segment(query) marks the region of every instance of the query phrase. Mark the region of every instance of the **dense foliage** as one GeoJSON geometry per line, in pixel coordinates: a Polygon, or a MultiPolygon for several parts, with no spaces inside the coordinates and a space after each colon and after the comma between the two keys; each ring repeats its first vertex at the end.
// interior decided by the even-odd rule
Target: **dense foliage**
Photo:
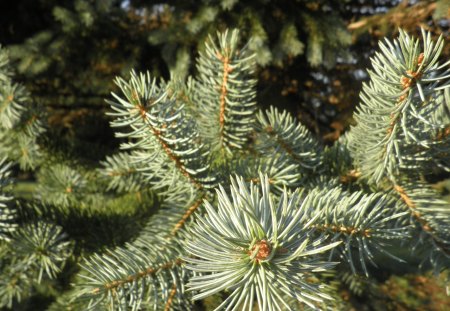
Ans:
{"type": "MultiPolygon", "coordinates": [[[[49,130],[45,135],[56,142],[54,147],[64,152],[78,153],[74,156],[97,160],[116,147],[105,114],[106,108],[104,100],[111,90],[118,91],[113,82],[114,76],[125,76],[133,68],[138,71],[150,70],[153,76],[169,79],[172,72],[182,77],[195,72],[195,57],[210,33],[228,28],[241,29],[241,36],[246,40],[254,38],[249,48],[257,54],[257,89],[258,103],[267,108],[273,105],[288,110],[301,118],[302,123],[319,135],[325,135],[328,141],[334,141],[349,125],[362,80],[366,79],[365,69],[378,39],[386,35],[395,37],[399,26],[419,35],[417,25],[427,25],[427,29],[436,37],[440,34],[448,35],[448,1],[349,0],[341,1],[273,1],[265,0],[243,1],[215,0],[196,1],[176,0],[166,1],[110,0],[90,1],[21,0],[13,2],[0,2],[0,43],[11,51],[10,56],[19,74],[18,78],[33,95],[33,100],[43,105],[41,109],[48,112],[49,130]]],[[[450,55],[448,46],[442,53],[450,55]]]]}
{"type": "Polygon", "coordinates": [[[228,30],[210,36],[197,58],[196,75],[184,78],[174,74],[170,80],[157,79],[150,73],[132,73],[126,78],[115,78],[118,91],[108,97],[110,122],[120,142],[120,151],[109,155],[100,164],[89,165],[59,151],[44,133],[50,129],[45,120],[30,103],[30,96],[21,84],[17,84],[6,53],[0,49],[0,156],[36,173],[36,182],[31,184],[33,197],[27,197],[9,184],[10,165],[3,160],[0,171],[0,267],[0,304],[8,309],[32,307],[34,297],[48,296],[48,310],[107,310],[188,309],[206,307],[211,296],[216,297],[213,308],[259,310],[298,309],[347,309],[351,303],[341,298],[340,289],[346,286],[357,295],[381,272],[390,274],[405,266],[414,271],[430,271],[445,277],[450,263],[450,204],[428,180],[450,170],[448,159],[450,144],[450,61],[439,59],[445,44],[443,38],[433,40],[430,33],[422,31],[422,41],[401,31],[398,39],[381,41],[369,72],[370,80],[364,84],[354,126],[331,146],[326,146],[293,116],[274,107],[258,110],[255,74],[258,57],[237,30],[228,30]]]}

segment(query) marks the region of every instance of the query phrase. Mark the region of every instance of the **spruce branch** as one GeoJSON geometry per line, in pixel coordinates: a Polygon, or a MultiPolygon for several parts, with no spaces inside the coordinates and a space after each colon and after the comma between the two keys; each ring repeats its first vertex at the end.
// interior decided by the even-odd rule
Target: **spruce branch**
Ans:
{"type": "Polygon", "coordinates": [[[236,168],[236,173],[243,177],[246,181],[250,182],[251,181],[256,184],[261,183],[259,172],[267,175],[269,183],[273,186],[271,189],[280,193],[284,190],[285,187],[293,189],[297,186],[301,185],[301,175],[298,169],[298,165],[291,160],[286,154],[281,154],[281,155],[268,158],[264,157],[250,157],[239,162],[236,168]]]}
{"type": "Polygon", "coordinates": [[[161,202],[161,206],[157,213],[152,217],[142,231],[140,235],[132,244],[142,248],[148,248],[147,243],[158,243],[159,240],[163,243],[181,243],[185,239],[191,225],[197,215],[203,213],[202,201],[213,198],[207,193],[203,193],[198,196],[190,198],[187,201],[186,197],[172,197],[164,196],[163,202],[161,202]]]}
{"type": "Polygon", "coordinates": [[[9,59],[5,51],[0,46],[0,157],[6,156],[11,160],[18,161],[22,169],[35,168],[40,162],[42,155],[40,148],[37,143],[37,137],[45,131],[39,117],[40,113],[36,107],[30,103],[30,99],[27,91],[22,85],[18,84],[13,81],[13,74],[9,64],[9,59]]]}
{"type": "Polygon", "coordinates": [[[177,291],[177,288],[175,283],[174,285],[173,285],[166,303],[164,307],[164,311],[170,311],[172,307],[175,295],[177,291]]]}
{"type": "Polygon", "coordinates": [[[391,242],[403,240],[409,237],[410,227],[399,222],[408,212],[396,207],[396,202],[391,196],[378,193],[367,194],[361,191],[348,192],[338,188],[320,190],[316,187],[309,192],[304,204],[310,204],[311,217],[318,217],[313,227],[329,236],[331,242],[339,241],[343,243],[331,251],[330,260],[336,255],[346,263],[354,274],[361,272],[369,277],[368,263],[377,267],[375,256],[377,251],[399,261],[405,261],[388,252],[387,248],[391,242]]]}
{"type": "Polygon", "coordinates": [[[316,220],[309,218],[305,205],[295,206],[303,193],[298,191],[291,195],[285,191],[276,202],[270,193],[270,186],[267,176],[260,176],[261,184],[258,186],[246,184],[243,178],[231,178],[230,196],[222,187],[217,191],[218,199],[217,211],[210,203],[205,202],[206,215],[198,217],[191,231],[192,237],[186,247],[189,257],[184,258],[187,268],[195,272],[188,285],[191,291],[195,292],[193,299],[202,299],[220,291],[229,290],[231,295],[217,308],[240,308],[244,310],[252,310],[255,297],[260,310],[273,310],[282,306],[291,309],[284,300],[284,296],[291,297],[315,309],[315,304],[331,298],[322,291],[322,285],[309,283],[307,278],[315,272],[324,271],[334,266],[335,263],[322,261],[316,256],[334,247],[341,242],[325,244],[322,237],[314,238],[310,226],[316,220]]]}
{"type": "Polygon", "coordinates": [[[166,90],[167,94],[170,98],[174,99],[178,102],[183,104],[187,114],[192,118],[197,118],[197,104],[195,101],[195,95],[196,81],[192,76],[188,76],[184,81],[177,76],[173,76],[170,81],[161,81],[160,86],[161,88],[166,90]]]}
{"type": "Polygon", "coordinates": [[[10,80],[13,74],[12,75],[12,70],[10,67],[10,62],[8,53],[6,52],[4,48],[0,45],[0,83],[5,83],[5,82],[10,80]]]}
{"type": "Polygon", "coordinates": [[[3,307],[12,308],[14,301],[20,301],[25,298],[29,296],[31,288],[31,278],[27,274],[20,270],[9,267],[8,269],[3,269],[2,273],[0,276],[0,306],[3,307]]]}
{"type": "Polygon", "coordinates": [[[403,181],[402,185],[398,184],[393,186],[393,193],[400,197],[399,207],[407,210],[410,216],[409,220],[414,227],[419,229],[419,238],[416,247],[417,249],[427,244],[427,254],[426,258],[433,266],[435,273],[439,273],[444,270],[448,270],[450,263],[450,204],[446,201],[442,200],[437,192],[422,182],[403,181]]]}
{"type": "Polygon", "coordinates": [[[403,172],[410,174],[426,173],[429,163],[434,163],[433,158],[439,158],[437,150],[443,148],[434,148],[438,142],[434,138],[436,130],[446,128],[447,124],[439,122],[435,122],[434,113],[439,106],[444,104],[441,90],[450,87],[450,62],[439,64],[438,59],[443,47],[443,40],[441,36],[436,43],[432,42],[430,34],[423,31],[423,48],[420,48],[419,41],[400,31],[400,37],[392,43],[387,39],[379,45],[381,51],[376,53],[372,60],[373,70],[368,72],[371,78],[369,83],[363,85],[363,90],[361,94],[361,105],[354,116],[358,123],[349,133],[349,146],[355,157],[356,164],[361,170],[361,175],[372,183],[379,184],[385,177],[395,183],[396,178],[403,172]]]}
{"type": "Polygon", "coordinates": [[[178,253],[173,244],[159,242],[148,250],[130,244],[125,248],[118,248],[108,253],[101,255],[96,254],[82,264],[83,272],[81,276],[84,280],[80,285],[76,300],[88,300],[88,309],[103,305],[108,306],[112,309],[125,310],[128,306],[135,310],[139,310],[142,304],[148,304],[153,307],[163,305],[174,298],[171,292],[174,283],[180,291],[178,298],[182,300],[182,290],[185,274],[181,266],[182,262],[176,254],[178,253]]]}
{"type": "Polygon", "coordinates": [[[22,112],[25,110],[24,103],[29,100],[28,95],[24,87],[20,85],[16,84],[11,84],[9,80],[8,82],[0,83],[0,126],[6,129],[11,129],[17,125],[21,118],[22,112]]]}
{"type": "Polygon", "coordinates": [[[20,121],[21,115],[25,108],[24,103],[29,100],[28,94],[23,86],[13,82],[12,79],[12,71],[9,64],[9,58],[7,52],[0,47],[0,128],[11,129],[20,121]]]}
{"type": "Polygon", "coordinates": [[[102,167],[99,171],[100,173],[108,182],[107,190],[114,190],[120,193],[135,192],[145,188],[146,184],[146,179],[139,170],[139,166],[135,163],[133,163],[133,156],[129,153],[121,152],[111,156],[107,156],[105,160],[101,162],[102,167]]]}
{"type": "Polygon", "coordinates": [[[58,226],[42,222],[24,225],[14,233],[12,238],[11,245],[16,256],[22,259],[16,264],[20,270],[37,269],[37,282],[40,283],[45,273],[46,277],[54,279],[61,270],[66,260],[72,254],[72,243],[67,240],[67,235],[62,232],[62,228],[58,226]]]}
{"type": "Polygon", "coordinates": [[[209,169],[207,148],[200,141],[195,122],[191,122],[180,104],[175,100],[168,97],[166,90],[156,86],[156,81],[148,75],[141,74],[137,76],[133,71],[129,83],[119,77],[116,81],[125,96],[125,100],[113,93],[117,102],[109,101],[115,112],[109,114],[117,118],[111,123],[113,127],[132,128],[129,133],[118,133],[117,136],[131,138],[132,142],[122,145],[122,149],[134,149],[133,162],[137,163],[141,169],[158,188],[168,187],[174,184],[174,172],[176,171],[184,178],[197,190],[208,189],[216,183],[209,169]]]}
{"type": "Polygon", "coordinates": [[[262,136],[258,141],[259,143],[258,148],[263,155],[273,151],[276,154],[283,154],[290,158],[304,170],[314,170],[321,162],[321,149],[317,141],[305,127],[299,123],[286,111],[280,112],[276,108],[272,107],[265,113],[261,111],[257,114],[258,125],[258,129],[262,136]]]}
{"type": "Polygon", "coordinates": [[[279,39],[273,50],[274,62],[278,65],[282,67],[283,59],[286,55],[289,57],[294,57],[300,55],[304,53],[304,44],[299,39],[298,33],[296,25],[292,22],[287,22],[281,30],[279,39]]]}
{"type": "Polygon", "coordinates": [[[185,307],[189,305],[184,287],[189,274],[183,266],[184,262],[181,258],[186,231],[185,226],[192,222],[193,215],[197,213],[205,197],[204,195],[186,202],[186,198],[180,198],[174,201],[165,195],[159,210],[148,222],[139,235],[137,239],[121,247],[110,250],[103,254],[96,254],[82,264],[81,278],[85,281],[77,282],[78,294],[75,301],[87,301],[87,305],[93,308],[97,305],[111,305],[120,310],[126,306],[136,309],[147,307],[154,308],[168,305],[185,307]]]}
{"type": "Polygon", "coordinates": [[[0,265],[2,272],[0,276],[0,306],[6,306],[10,309],[15,301],[19,302],[28,297],[31,293],[31,288],[42,281],[45,278],[55,279],[62,269],[72,252],[72,243],[67,240],[67,236],[62,232],[62,228],[54,225],[39,221],[34,223],[27,223],[22,225],[11,234],[11,238],[8,244],[0,245],[0,252],[4,251],[0,257],[0,265]]]}
{"type": "Polygon", "coordinates": [[[86,195],[88,180],[79,171],[74,168],[62,164],[58,164],[50,167],[45,167],[41,169],[39,176],[40,183],[37,192],[37,197],[43,202],[59,206],[67,207],[72,206],[81,200],[86,195]]]}
{"type": "Polygon", "coordinates": [[[315,14],[309,14],[305,12],[302,12],[302,16],[308,36],[306,56],[311,66],[317,66],[322,64],[331,69],[335,64],[338,53],[343,52],[344,48],[351,43],[351,36],[342,22],[337,15],[330,12],[324,16],[318,16],[315,14]]]}
{"type": "Polygon", "coordinates": [[[255,67],[255,55],[250,53],[246,46],[239,50],[239,34],[237,30],[218,34],[218,43],[211,36],[205,46],[205,51],[201,53],[197,60],[198,79],[195,97],[200,114],[200,125],[204,133],[210,141],[213,149],[230,151],[234,148],[241,149],[247,142],[255,123],[254,114],[256,109],[255,92],[256,82],[252,77],[255,67]]]}
{"type": "Polygon", "coordinates": [[[177,234],[179,230],[185,226],[186,222],[198,209],[206,198],[207,196],[208,195],[204,194],[190,206],[187,208],[186,212],[182,215],[181,219],[177,222],[173,228],[170,233],[173,237],[177,234]]]}

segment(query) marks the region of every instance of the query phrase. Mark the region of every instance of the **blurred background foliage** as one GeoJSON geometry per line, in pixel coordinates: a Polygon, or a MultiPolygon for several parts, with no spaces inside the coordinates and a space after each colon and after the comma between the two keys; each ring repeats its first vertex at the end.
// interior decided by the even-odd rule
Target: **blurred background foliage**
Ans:
{"type": "MultiPolygon", "coordinates": [[[[196,70],[192,65],[196,50],[209,34],[228,28],[239,28],[245,39],[252,37],[251,48],[256,52],[259,66],[258,75],[259,104],[263,107],[273,105],[292,111],[312,130],[327,141],[335,141],[351,122],[351,114],[357,102],[362,80],[367,78],[365,70],[378,40],[385,36],[394,36],[400,27],[413,34],[423,27],[437,35],[449,36],[450,0],[429,1],[367,0],[280,0],[276,1],[266,0],[241,1],[237,0],[181,0],[157,1],[129,0],[22,0],[0,2],[0,44],[7,47],[18,71],[20,80],[30,92],[34,101],[46,112],[50,127],[49,138],[57,150],[78,152],[88,160],[99,160],[116,147],[105,113],[105,100],[116,87],[112,79],[118,75],[127,76],[131,68],[141,71],[149,70],[153,75],[167,78],[172,74],[184,77],[196,70]]],[[[450,56],[450,47],[448,43],[444,55],[450,56]]]]}

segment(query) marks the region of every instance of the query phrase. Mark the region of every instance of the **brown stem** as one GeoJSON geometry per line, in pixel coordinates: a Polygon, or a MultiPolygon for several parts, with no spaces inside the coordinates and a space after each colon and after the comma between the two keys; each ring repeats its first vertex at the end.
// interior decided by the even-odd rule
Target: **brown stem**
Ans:
{"type": "Polygon", "coordinates": [[[398,185],[394,185],[394,190],[398,193],[405,204],[406,204],[410,211],[413,217],[420,223],[422,227],[425,231],[430,232],[434,230],[431,228],[426,220],[422,218],[421,214],[417,211],[416,206],[416,205],[413,200],[409,197],[405,190],[400,186],[398,185]]]}
{"type": "Polygon", "coordinates": [[[174,297],[176,293],[176,284],[174,283],[172,287],[172,289],[170,293],[167,301],[165,305],[164,311],[169,311],[173,302],[174,297]]]}
{"type": "Polygon", "coordinates": [[[196,211],[203,201],[206,196],[207,195],[203,195],[199,200],[195,201],[193,205],[187,209],[187,210],[182,217],[174,227],[171,232],[171,236],[175,236],[179,230],[183,227],[187,219],[196,211]]]}
{"type": "MultiPolygon", "coordinates": [[[[193,184],[199,189],[202,189],[203,187],[195,178],[188,173],[180,159],[174,154],[168,145],[161,137],[161,132],[153,127],[151,124],[146,123],[149,128],[152,132],[158,141],[169,158],[174,162],[176,166],[180,171],[183,176],[184,176],[193,184]]],[[[145,123],[146,120],[146,110],[142,105],[138,105],[139,112],[145,123]]]]}
{"type": "Polygon", "coordinates": [[[408,207],[411,214],[417,221],[425,232],[429,234],[437,246],[438,245],[442,250],[442,251],[449,255],[450,255],[450,250],[447,245],[441,242],[439,238],[434,234],[435,230],[430,226],[429,222],[425,220],[422,216],[419,211],[417,211],[415,202],[413,201],[402,187],[398,185],[394,185],[394,189],[400,196],[403,201],[408,207]]]}
{"type": "Polygon", "coordinates": [[[222,62],[223,66],[223,76],[221,85],[220,90],[220,104],[219,117],[220,133],[220,137],[223,137],[224,133],[225,117],[226,102],[226,98],[228,91],[227,86],[229,73],[231,73],[232,69],[230,66],[230,60],[228,56],[224,56],[218,52],[217,53],[217,58],[222,62]]]}
{"type": "Polygon", "coordinates": [[[170,269],[174,267],[182,264],[183,262],[179,257],[178,259],[163,264],[155,268],[151,267],[128,276],[126,278],[112,281],[103,285],[103,288],[99,287],[93,289],[91,294],[99,294],[102,290],[102,289],[106,290],[115,291],[115,289],[126,284],[134,282],[147,276],[153,275],[163,270],[170,269]]]}
{"type": "MultiPolygon", "coordinates": [[[[422,72],[409,70],[405,73],[409,76],[401,76],[400,80],[403,90],[409,89],[416,84],[417,80],[422,76],[422,72]]],[[[388,137],[392,135],[395,125],[400,118],[400,113],[395,114],[391,112],[390,118],[390,122],[389,126],[386,131],[388,137]]],[[[416,65],[419,66],[421,65],[424,59],[424,53],[420,53],[416,60],[416,65]]],[[[406,93],[398,98],[397,103],[398,104],[402,102],[408,97],[406,93]]],[[[386,154],[387,150],[387,145],[385,145],[382,156],[384,158],[386,154]]]]}

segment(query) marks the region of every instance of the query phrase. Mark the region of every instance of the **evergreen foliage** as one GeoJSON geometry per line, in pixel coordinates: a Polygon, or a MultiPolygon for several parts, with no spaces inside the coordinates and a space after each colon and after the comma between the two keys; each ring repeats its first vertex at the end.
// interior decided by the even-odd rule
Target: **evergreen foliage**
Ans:
{"type": "MultiPolygon", "coordinates": [[[[107,108],[103,101],[111,90],[118,91],[112,80],[116,76],[124,76],[133,68],[137,71],[151,70],[152,76],[168,79],[173,72],[181,77],[194,73],[196,50],[203,50],[203,43],[210,33],[228,28],[242,29],[241,36],[246,39],[253,38],[249,43],[249,49],[257,54],[258,102],[265,107],[275,104],[294,113],[302,112],[301,121],[316,132],[326,135],[328,140],[335,140],[347,125],[359,93],[360,80],[365,78],[363,71],[378,38],[384,35],[394,35],[398,26],[405,27],[414,34],[419,25],[427,24],[433,35],[449,31],[444,18],[448,18],[447,0],[408,1],[386,0],[371,1],[367,0],[273,1],[264,0],[242,1],[200,1],[172,0],[161,3],[152,1],[124,0],[90,1],[23,0],[19,2],[0,3],[0,42],[11,50],[10,55],[21,81],[33,95],[33,102],[39,103],[49,115],[46,135],[53,143],[53,149],[65,153],[72,152],[79,158],[97,161],[103,159],[115,148],[113,134],[104,112],[107,108]]],[[[448,55],[450,50],[446,49],[443,54],[448,55]]]]}
{"type": "Polygon", "coordinates": [[[332,268],[336,263],[323,261],[317,255],[334,247],[342,242],[324,243],[326,239],[324,235],[314,236],[311,227],[319,214],[309,217],[311,199],[301,191],[289,195],[286,190],[280,197],[278,202],[274,202],[270,194],[270,188],[267,176],[261,176],[261,194],[259,187],[252,185],[249,190],[243,178],[231,179],[230,199],[222,186],[218,192],[218,211],[206,201],[205,206],[207,216],[198,218],[192,232],[192,241],[185,247],[190,257],[186,258],[187,268],[197,273],[188,284],[191,290],[200,292],[192,299],[200,299],[225,289],[232,290],[228,298],[218,307],[251,309],[256,298],[260,310],[274,310],[283,306],[289,308],[285,296],[298,300],[314,308],[314,304],[332,298],[321,291],[322,284],[312,284],[305,279],[314,273],[332,268]]]}
{"type": "MultiPolygon", "coordinates": [[[[33,199],[20,198],[20,192],[6,186],[7,166],[0,167],[0,303],[2,307],[14,308],[43,286],[57,292],[48,310],[187,310],[197,308],[199,301],[221,293],[216,309],[251,310],[256,306],[261,310],[346,309],[337,288],[346,283],[358,293],[358,285],[369,283],[377,272],[395,273],[395,264],[410,265],[415,271],[432,269],[436,274],[448,272],[450,264],[450,205],[427,179],[448,169],[450,105],[450,62],[439,63],[444,39],[434,42],[424,30],[422,42],[403,32],[392,42],[386,39],[373,59],[370,80],[364,87],[354,127],[332,146],[325,146],[292,116],[275,108],[257,112],[254,72],[259,55],[252,52],[251,42],[246,44],[236,29],[210,36],[197,61],[198,75],[184,79],[174,75],[170,81],[158,80],[149,73],[131,72],[130,77],[115,79],[119,90],[109,98],[111,124],[121,142],[120,150],[97,165],[82,165],[74,160],[51,156],[43,143],[38,143],[42,127],[26,126],[30,109],[26,104],[29,96],[19,86],[10,88],[12,73],[2,49],[0,55],[0,84],[4,106],[0,116],[6,120],[0,129],[8,137],[16,135],[14,140],[1,140],[1,154],[26,168],[35,168],[37,185],[33,199]],[[31,160],[27,162],[17,155],[20,134],[25,136],[39,153],[26,152],[31,160]],[[74,285],[61,289],[57,282],[64,279],[74,285]],[[11,92],[24,99],[5,101],[11,92]],[[18,199],[12,200],[5,190],[12,190],[18,199]]],[[[222,1],[224,9],[233,7],[235,1],[222,1]]],[[[199,21],[211,19],[205,11],[199,21]]],[[[292,36],[293,29],[285,29],[285,36],[292,36]]]]}
{"type": "MultiPolygon", "coordinates": [[[[201,47],[208,34],[217,29],[229,27],[239,27],[247,30],[240,35],[253,39],[249,44],[249,50],[255,54],[257,63],[264,66],[269,65],[283,66],[291,59],[297,56],[306,54],[307,60],[312,66],[324,65],[332,67],[335,63],[337,56],[345,54],[345,48],[351,43],[351,37],[343,22],[342,13],[345,4],[340,1],[318,1],[314,4],[307,1],[298,1],[294,3],[287,1],[280,1],[276,2],[263,0],[249,2],[224,0],[210,1],[203,1],[175,1],[159,7],[167,21],[167,27],[156,28],[149,34],[149,41],[156,45],[161,45],[166,54],[165,58],[173,72],[185,68],[177,63],[184,60],[180,54],[188,54],[189,48],[193,43],[201,47]]],[[[142,1],[131,1],[131,4],[140,7],[142,1]]],[[[178,71],[178,74],[187,74],[182,72],[178,71]]]]}
{"type": "Polygon", "coordinates": [[[362,103],[355,115],[358,125],[350,132],[349,137],[355,158],[365,177],[369,178],[370,182],[378,183],[387,176],[393,183],[402,170],[408,170],[407,175],[422,174],[436,166],[448,170],[441,158],[447,159],[448,150],[448,144],[446,135],[439,134],[448,127],[448,113],[442,110],[448,109],[448,92],[450,72],[448,66],[450,62],[439,64],[438,59],[443,47],[443,37],[439,38],[436,44],[432,42],[430,36],[423,33],[424,48],[422,53],[418,40],[414,40],[401,31],[399,38],[393,42],[380,43],[380,50],[372,60],[373,70],[368,72],[371,78],[369,84],[364,84],[361,98],[362,103]],[[370,137],[366,136],[368,130],[373,131],[370,137]],[[446,93],[438,91],[447,89],[446,93]]]}
{"type": "Polygon", "coordinates": [[[210,44],[206,44],[205,54],[200,53],[197,69],[199,77],[193,99],[202,110],[200,116],[202,116],[199,123],[204,128],[204,132],[210,134],[211,146],[214,151],[223,149],[229,152],[234,148],[242,148],[246,143],[250,133],[254,127],[254,116],[256,108],[255,93],[256,80],[252,79],[254,72],[255,54],[248,54],[248,49],[238,50],[237,32],[232,32],[230,39],[226,32],[220,36],[217,46],[210,38],[210,44]],[[219,125],[215,119],[209,116],[219,116],[219,125]],[[218,69],[220,71],[218,75],[216,73],[218,69]]]}
{"type": "Polygon", "coordinates": [[[11,199],[11,197],[6,195],[3,191],[6,185],[10,184],[9,183],[8,177],[10,173],[8,169],[9,165],[7,163],[5,166],[5,158],[0,161],[0,213],[1,211],[0,218],[0,240],[7,241],[10,239],[9,234],[15,230],[16,226],[14,219],[15,219],[15,215],[14,211],[8,208],[7,204],[11,199]]]}
{"type": "Polygon", "coordinates": [[[4,49],[0,49],[0,70],[2,73],[0,76],[0,157],[8,157],[20,163],[21,168],[34,168],[39,162],[41,157],[41,153],[37,142],[37,138],[44,130],[39,117],[39,112],[30,101],[29,95],[23,86],[13,81],[12,72],[9,63],[9,58],[4,49]]]}

